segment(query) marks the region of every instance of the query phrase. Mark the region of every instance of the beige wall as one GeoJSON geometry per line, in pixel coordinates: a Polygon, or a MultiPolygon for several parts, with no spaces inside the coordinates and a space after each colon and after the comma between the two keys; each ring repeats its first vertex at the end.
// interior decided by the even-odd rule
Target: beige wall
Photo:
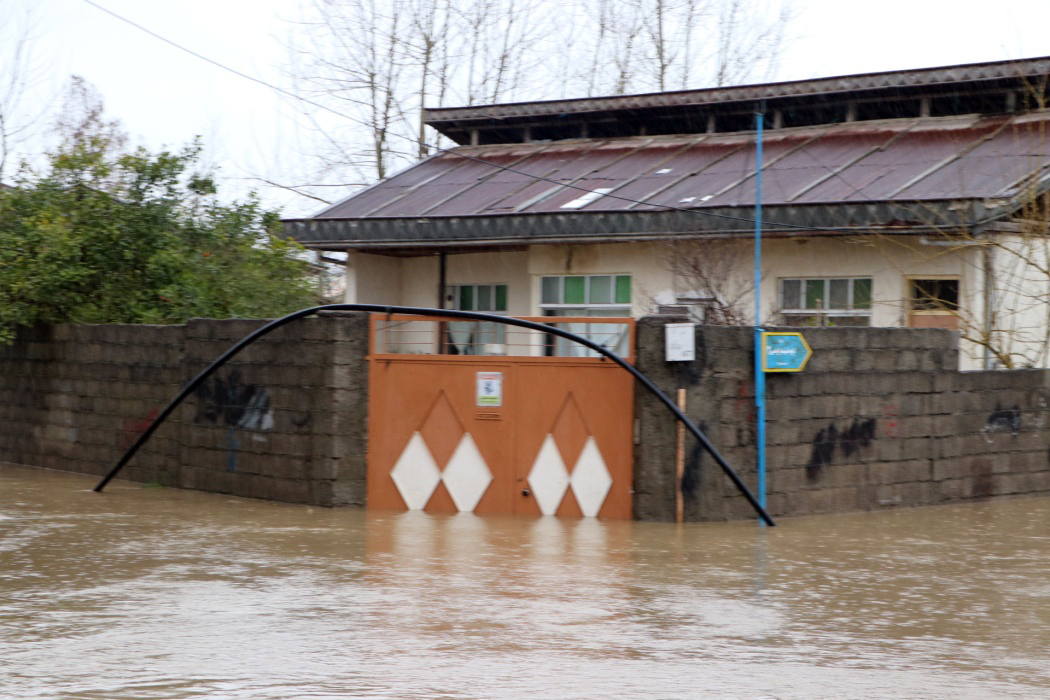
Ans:
{"type": "Polygon", "coordinates": [[[1012,234],[998,234],[997,239],[999,245],[988,250],[992,275],[990,282],[992,303],[995,312],[994,327],[997,331],[992,338],[993,346],[1009,359],[995,359],[1001,366],[1008,363],[1014,367],[1050,367],[1048,359],[1048,328],[1050,309],[1050,280],[1046,272],[1050,252],[1041,236],[1028,236],[1012,234]]]}
{"type": "Polygon", "coordinates": [[[632,278],[632,315],[639,316],[651,313],[657,303],[668,303],[663,299],[674,296],[674,278],[663,259],[663,249],[660,244],[640,243],[634,244],[568,245],[534,246],[529,249],[528,272],[531,276],[531,311],[538,315],[540,299],[540,278],[545,275],[588,274],[630,274],[632,278]]]}
{"type": "MultiPolygon", "coordinates": [[[[778,324],[779,279],[797,277],[871,277],[873,281],[873,327],[907,326],[906,299],[909,277],[959,277],[963,306],[968,312],[963,322],[979,328],[984,322],[984,267],[981,249],[937,246],[913,236],[817,237],[767,240],[763,241],[762,323],[778,324]]],[[[447,256],[447,284],[508,284],[508,313],[518,316],[539,315],[540,278],[545,275],[584,274],[630,274],[632,278],[632,315],[650,314],[658,303],[672,303],[676,295],[691,291],[687,280],[674,276],[667,260],[671,249],[660,243],[627,244],[539,245],[522,252],[461,254],[447,256]]],[[[437,302],[438,256],[398,258],[359,254],[350,254],[347,298],[364,303],[391,303],[412,306],[435,306],[437,302]]],[[[1047,305],[1023,302],[1032,296],[1023,292],[1003,290],[995,303],[1000,308],[1018,308],[1018,313],[1010,322],[1030,335],[1033,329],[1041,329],[1047,305]]],[[[750,289],[753,267],[749,241],[742,243],[746,253],[734,266],[738,286],[745,291],[739,303],[749,318],[754,304],[750,289]]],[[[984,349],[965,341],[960,344],[962,369],[984,368],[984,349]]],[[[996,260],[996,275],[1001,279],[1018,279],[1015,258],[1002,252],[996,260]]],[[[1025,279],[1025,290],[1039,287],[1030,270],[1019,277],[1025,279]]],[[[1031,354],[1034,346],[1024,349],[1031,354]]]]}
{"type": "MultiPolygon", "coordinates": [[[[508,312],[512,315],[529,315],[528,295],[529,283],[527,268],[527,254],[523,252],[451,254],[446,257],[446,283],[450,285],[467,284],[508,284],[508,312]]],[[[439,260],[437,256],[403,258],[400,276],[400,293],[403,305],[433,307],[438,306],[437,291],[439,275],[439,260]]]]}
{"type": "Polygon", "coordinates": [[[347,281],[344,302],[349,303],[361,303],[402,305],[400,285],[402,263],[404,259],[385,256],[372,255],[349,251],[346,266],[347,281]]]}
{"type": "Polygon", "coordinates": [[[439,256],[435,256],[403,258],[401,276],[398,280],[401,294],[402,304],[406,306],[435,307],[439,305],[438,291],[439,269],[439,256]]]}
{"type": "Polygon", "coordinates": [[[921,245],[902,237],[883,236],[851,239],[831,238],[777,239],[763,242],[762,322],[776,321],[779,279],[795,277],[871,277],[873,288],[872,326],[880,327],[905,326],[906,319],[903,301],[907,292],[906,279],[911,276],[965,276],[966,266],[962,255],[957,251],[921,245]]]}
{"type": "MultiPolygon", "coordinates": [[[[984,320],[983,271],[979,249],[963,247],[947,247],[913,236],[867,236],[854,238],[814,238],[766,240],[763,245],[763,322],[775,323],[778,300],[778,281],[783,278],[827,276],[872,277],[873,293],[872,327],[901,327],[908,325],[906,300],[910,278],[959,277],[962,307],[966,310],[963,324],[982,325],[984,320]]],[[[960,342],[960,367],[966,371],[984,368],[984,352],[978,345],[960,342]]]]}

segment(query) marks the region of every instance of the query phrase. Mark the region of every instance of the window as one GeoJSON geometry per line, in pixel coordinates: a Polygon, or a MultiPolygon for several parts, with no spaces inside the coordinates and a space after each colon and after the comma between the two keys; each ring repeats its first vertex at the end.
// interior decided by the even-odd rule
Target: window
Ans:
{"type": "Polygon", "coordinates": [[[910,311],[933,311],[948,312],[957,311],[959,307],[959,279],[911,279],[910,284],[910,311]]]}
{"type": "Polygon", "coordinates": [[[580,275],[578,276],[544,276],[541,281],[541,307],[545,315],[570,316],[630,316],[631,288],[631,277],[627,275],[580,275]]]}
{"type": "MultiPolygon", "coordinates": [[[[477,355],[505,355],[506,328],[503,324],[479,321],[454,321],[447,324],[447,353],[452,354],[477,355]]],[[[474,311],[504,315],[507,311],[507,285],[497,284],[471,284],[446,286],[446,306],[457,310],[474,311]]]]}
{"type": "Polygon", "coordinates": [[[476,311],[492,313],[505,313],[507,309],[507,285],[497,284],[475,284],[471,285],[454,285],[446,288],[446,308],[451,308],[459,310],[476,311]]]}
{"type": "MultiPolygon", "coordinates": [[[[540,307],[544,316],[583,317],[626,317],[631,315],[631,277],[627,275],[610,275],[583,275],[545,276],[541,278],[541,292],[540,307]]],[[[626,351],[627,334],[621,324],[567,323],[561,325],[565,330],[582,335],[620,354],[626,351]]],[[[593,356],[597,353],[565,340],[551,336],[544,354],[562,356],[593,356]]]]}
{"type": "Polygon", "coordinates": [[[870,326],[872,298],[872,278],[807,278],[802,279],[782,279],[780,283],[780,307],[784,324],[791,326],[870,326]]]}
{"type": "Polygon", "coordinates": [[[907,297],[908,327],[939,328],[958,330],[959,326],[958,312],[959,308],[959,280],[954,278],[907,279],[908,292],[907,297]]]}

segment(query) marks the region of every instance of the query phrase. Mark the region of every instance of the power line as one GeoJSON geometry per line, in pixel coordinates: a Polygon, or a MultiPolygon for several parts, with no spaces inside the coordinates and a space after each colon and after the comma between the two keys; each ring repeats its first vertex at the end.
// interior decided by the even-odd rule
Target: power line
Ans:
{"type": "MultiPolygon", "coordinates": [[[[428,147],[439,152],[472,161],[538,181],[546,182],[565,188],[640,205],[656,207],[666,210],[750,224],[759,223],[763,226],[813,231],[815,227],[793,224],[763,221],[757,222],[755,218],[740,217],[695,209],[691,209],[630,198],[610,193],[603,193],[573,184],[568,184],[546,177],[529,173],[454,150],[423,142],[428,147]]],[[[374,128],[368,123],[320,103],[230,67],[161,35],[91,0],[82,0],[87,4],[173,47],[232,74],[365,127],[374,128]]],[[[822,231],[857,231],[851,227],[818,227],[822,231]]],[[[419,145],[419,141],[388,130],[387,134],[419,145]]]]}

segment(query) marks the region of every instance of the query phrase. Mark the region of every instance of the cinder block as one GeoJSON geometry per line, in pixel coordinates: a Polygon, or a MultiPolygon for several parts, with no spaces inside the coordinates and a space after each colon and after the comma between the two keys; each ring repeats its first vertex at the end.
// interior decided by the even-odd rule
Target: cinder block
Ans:
{"type": "Polygon", "coordinates": [[[861,464],[833,464],[826,467],[823,473],[822,485],[836,488],[855,487],[863,486],[869,482],[869,465],[861,464]]]}
{"type": "Polygon", "coordinates": [[[301,480],[283,479],[274,479],[272,489],[267,497],[273,500],[289,503],[311,503],[311,486],[309,482],[301,480]]]}
{"type": "Polygon", "coordinates": [[[899,418],[899,436],[906,438],[927,438],[933,435],[932,424],[932,419],[928,416],[907,416],[899,418]]]}
{"type": "Polygon", "coordinates": [[[876,369],[876,360],[878,353],[872,350],[854,350],[852,354],[852,370],[858,372],[869,372],[876,369]]]}

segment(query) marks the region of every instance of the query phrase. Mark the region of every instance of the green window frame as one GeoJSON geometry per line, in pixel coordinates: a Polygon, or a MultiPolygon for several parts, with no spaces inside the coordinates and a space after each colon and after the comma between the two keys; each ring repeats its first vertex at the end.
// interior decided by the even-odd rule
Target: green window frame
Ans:
{"type": "Polygon", "coordinates": [[[541,281],[540,307],[546,311],[575,308],[585,313],[587,310],[624,309],[629,316],[631,301],[631,276],[620,274],[593,274],[589,275],[572,275],[542,276],[541,281]]]}

